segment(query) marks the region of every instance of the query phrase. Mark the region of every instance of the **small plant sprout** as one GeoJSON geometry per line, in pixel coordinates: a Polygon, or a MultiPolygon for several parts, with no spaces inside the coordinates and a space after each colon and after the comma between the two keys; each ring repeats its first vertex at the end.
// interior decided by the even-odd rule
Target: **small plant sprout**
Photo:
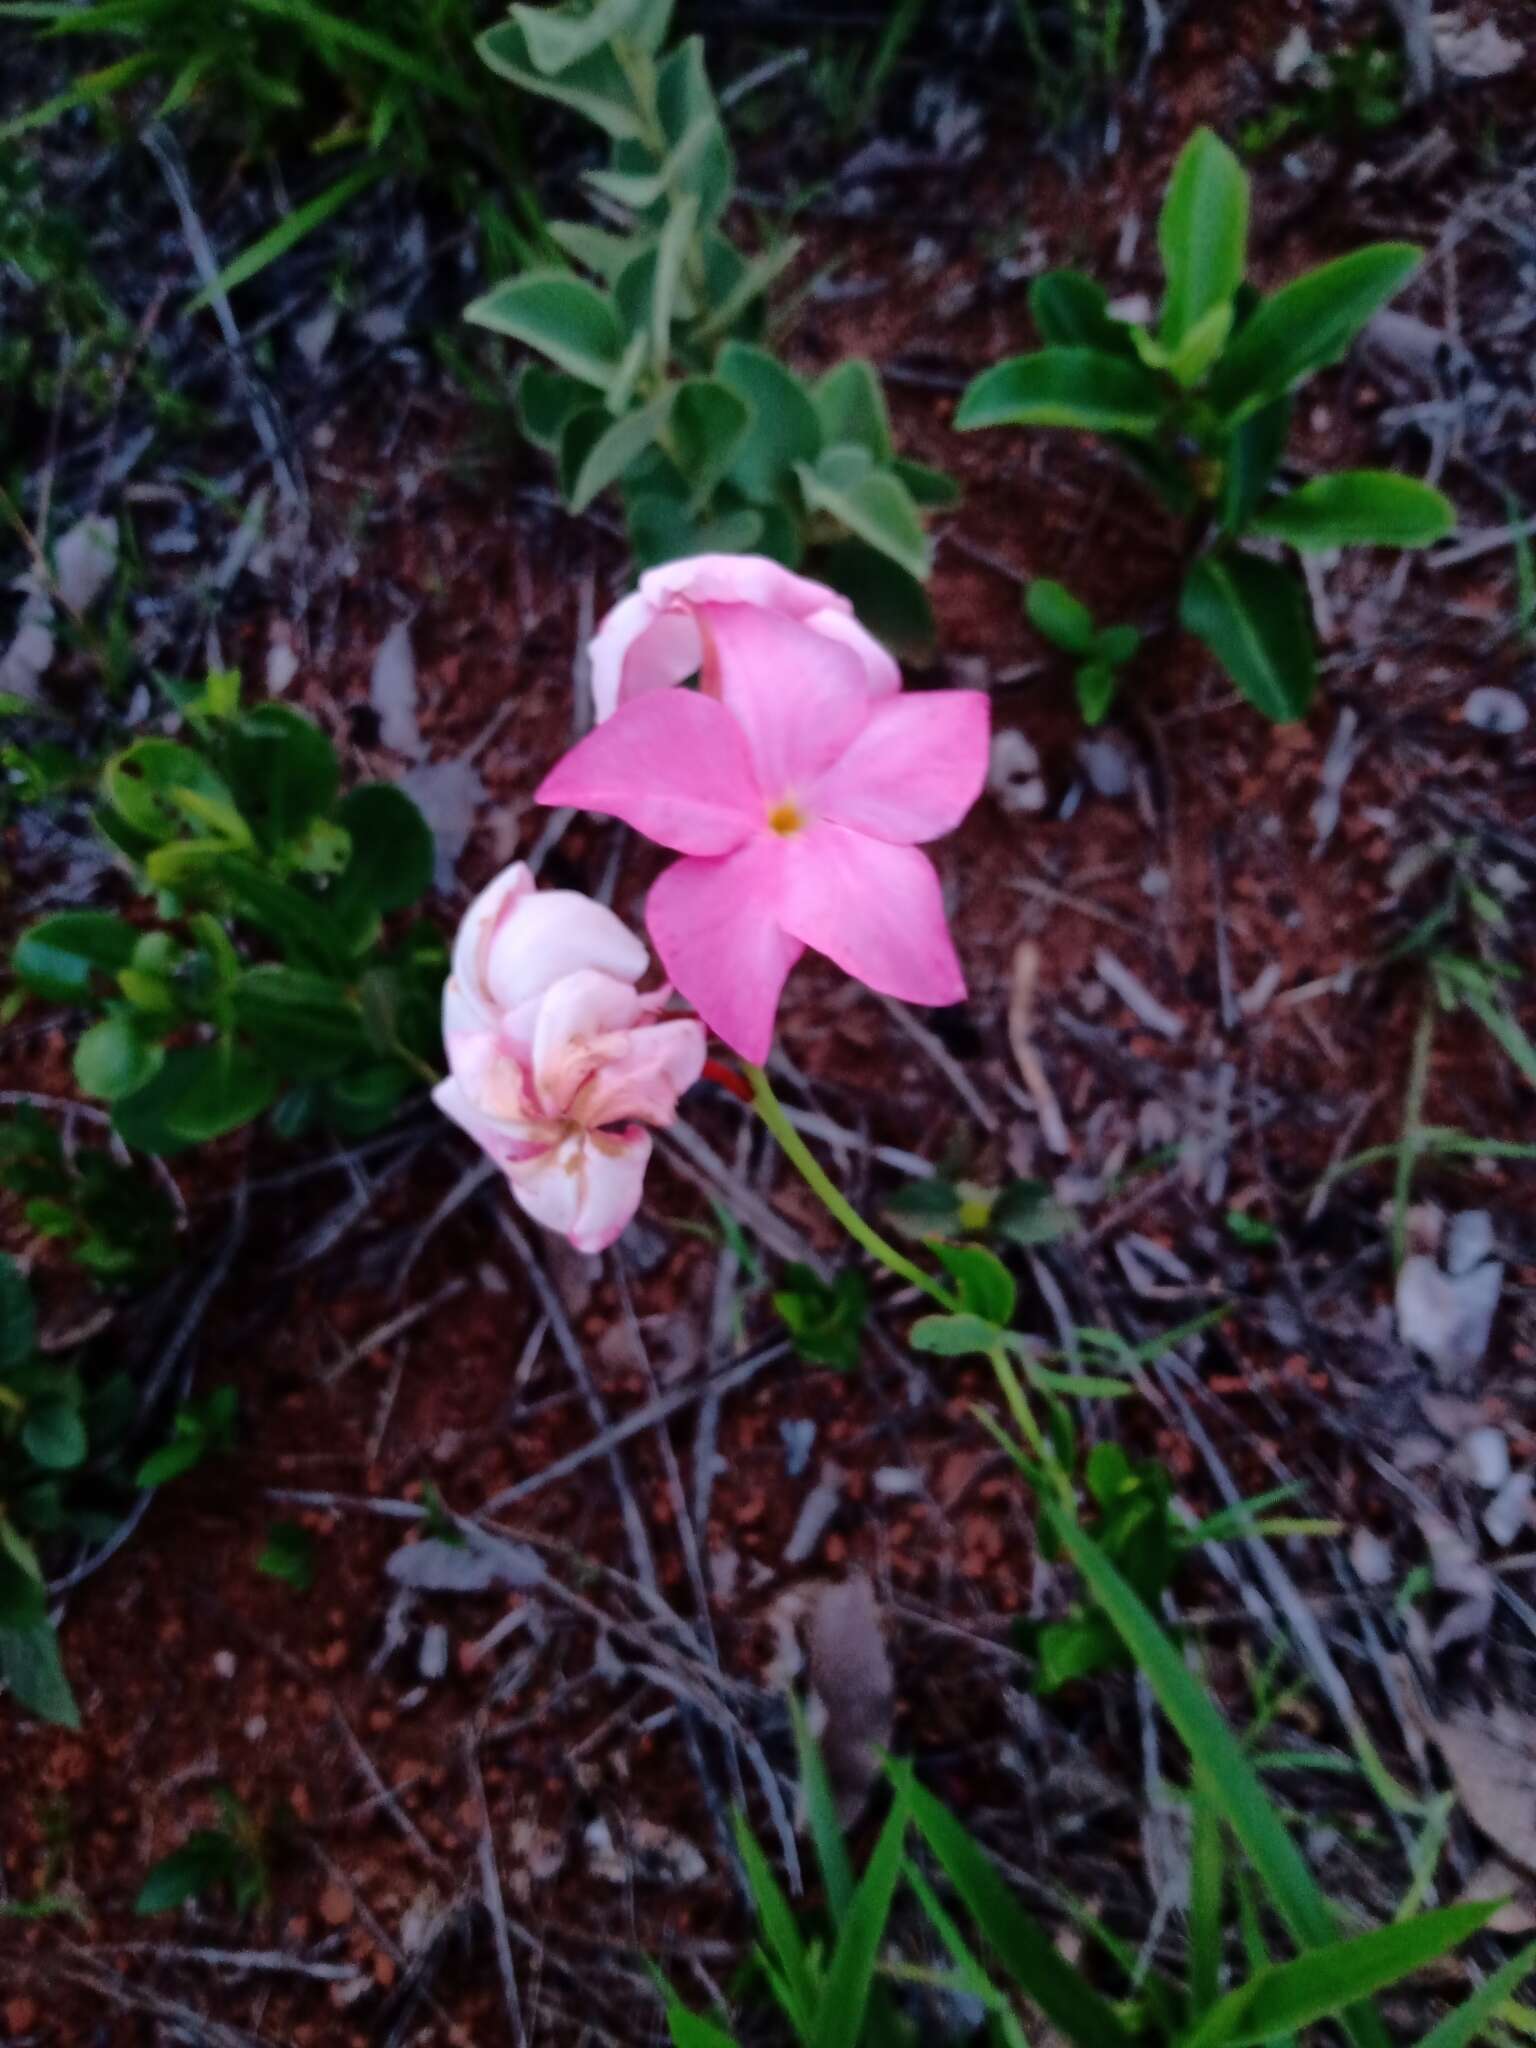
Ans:
{"type": "Polygon", "coordinates": [[[1133,659],[1141,647],[1141,634],[1127,623],[1098,628],[1090,609],[1058,582],[1041,578],[1030,585],[1025,596],[1025,610],[1031,622],[1052,645],[1075,659],[1074,683],[1083,719],[1090,727],[1100,724],[1111,709],[1120,685],[1122,668],[1133,659]]]}
{"type": "Polygon", "coordinates": [[[141,738],[105,764],[96,823],[156,910],[143,926],[103,909],[64,910],[24,930],[11,961],[22,990],[95,1015],[75,1046],[75,1077],[84,1093],[111,1104],[114,1129],[128,1144],[162,1156],[221,1137],[269,1111],[287,1136],[318,1122],[355,1134],[381,1127],[411,1091],[437,1079],[438,1007],[446,961],[436,931],[416,924],[392,944],[383,937],[384,918],[413,907],[431,884],[434,852],[429,828],[407,796],[389,784],[367,784],[340,795],[340,767],[329,741],[306,717],[276,702],[241,710],[238,677],[222,673],[180,698],[187,739],[141,738]]]}
{"type": "Polygon", "coordinates": [[[173,1911],[190,1902],[221,1894],[241,1917],[268,1902],[270,1891],[266,1834],[246,1806],[224,1787],[216,1787],[214,1796],[220,1817],[218,1826],[195,1831],[175,1850],[151,1867],[135,1900],[135,1911],[143,1917],[173,1911]]]}
{"type": "Polygon", "coordinates": [[[466,309],[469,321],[534,348],[548,363],[524,368],[516,392],[524,434],[555,458],[566,503],[581,512],[613,485],[621,492],[634,557],[641,568],[708,551],[757,552],[795,568],[803,563],[852,598],[868,624],[893,643],[923,643],[932,627],[923,585],[931,564],[923,513],[956,497],[949,478],[897,456],[880,380],[868,361],[845,359],[811,384],[786,367],[765,339],[765,297],[798,252],[790,239],[746,256],[722,227],[736,185],[733,158],[697,35],[666,50],[673,0],[606,0],[589,8],[512,7],[511,19],[488,30],[479,44],[486,63],[515,86],[583,114],[610,138],[609,164],[585,175],[601,224],[558,219],[548,232],[578,271],[539,266],[497,285],[466,309]]]}
{"type": "Polygon", "coordinates": [[[1420,251],[1400,242],[1369,245],[1323,265],[1264,297],[1246,279],[1249,179],[1233,154],[1211,131],[1194,133],[1174,167],[1157,227],[1166,285],[1160,320],[1152,327],[1114,317],[1102,287],[1080,273],[1054,270],[1034,280],[1029,302],[1045,348],[998,364],[972,381],[956,415],[958,427],[1035,426],[1103,433],[1185,529],[1188,547],[1178,614],[1183,627],[1207,645],[1254,708],[1278,723],[1305,716],[1316,688],[1316,656],[1307,590],[1276,552],[1330,550],[1349,545],[1418,548],[1442,538],[1454,524],[1452,508],[1439,490],[1389,471],[1363,469],[1316,475],[1287,490],[1276,485],[1289,434],[1293,391],[1316,372],[1340,360],[1370,317],[1402,288],[1419,265],[1420,251]]]}

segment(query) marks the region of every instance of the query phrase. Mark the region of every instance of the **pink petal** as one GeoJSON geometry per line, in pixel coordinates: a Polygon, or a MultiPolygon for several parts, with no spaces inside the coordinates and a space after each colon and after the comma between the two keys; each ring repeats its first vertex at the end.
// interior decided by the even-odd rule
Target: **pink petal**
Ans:
{"type": "Polygon", "coordinates": [[[576,890],[543,890],[524,898],[494,934],[486,958],[486,992],[501,1010],[511,1013],[543,997],[553,985],[575,972],[594,970],[631,984],[648,970],[650,962],[644,943],[611,910],[576,890]]]}
{"type": "Polygon", "coordinates": [[[824,610],[851,614],[850,600],[821,583],[800,576],[762,555],[707,553],[670,562],[642,574],[638,591],[659,611],[680,600],[692,605],[714,603],[751,605],[802,620],[824,610]]]}
{"type": "Polygon", "coordinates": [[[648,930],[670,978],[711,1029],[742,1057],[761,1064],[771,1045],[776,1009],[785,979],[804,948],[779,927],[777,907],[785,841],[764,834],[721,860],[685,859],[664,872],[651,889],[646,910],[648,930]]]}
{"type": "Polygon", "coordinates": [[[623,1133],[596,1137],[577,1134],[535,1160],[514,1169],[508,1178],[517,1203],[538,1223],[567,1237],[582,1252],[595,1253],[612,1244],[631,1220],[639,1206],[651,1145],[649,1134],[634,1125],[623,1133]]]}
{"type": "Polygon", "coordinates": [[[621,700],[680,683],[697,670],[700,664],[700,641],[696,622],[688,610],[661,611],[641,590],[626,597],[607,615],[589,644],[594,717],[599,724],[613,714],[621,700]]]}
{"type": "Polygon", "coordinates": [[[790,618],[744,605],[708,605],[699,614],[713,675],[717,675],[722,701],[746,735],[761,792],[768,804],[807,789],[831,768],[871,714],[869,692],[859,662],[846,646],[790,618]]]}
{"type": "Polygon", "coordinates": [[[902,687],[901,671],[893,656],[854,616],[846,599],[838,599],[839,608],[825,607],[807,616],[804,622],[815,630],[846,645],[856,656],[864,669],[867,686],[871,697],[885,697],[898,693],[902,687]]]}
{"type": "Polygon", "coordinates": [[[525,863],[517,862],[503,869],[477,894],[460,922],[453,947],[452,973],[466,1001],[489,1001],[486,980],[489,949],[499,925],[509,919],[520,903],[535,893],[536,883],[525,863]]]}
{"type": "Polygon", "coordinates": [[[577,745],[557,764],[536,792],[540,803],[575,807],[621,818],[647,837],[679,852],[702,855],[722,854],[738,846],[763,817],[763,803],[754,776],[746,739],[734,718],[720,703],[693,692],[663,691],[629,701],[577,745]]]}
{"type": "Polygon", "coordinates": [[[707,1053],[707,1031],[696,1018],[672,1018],[634,1028],[626,1034],[624,1046],[598,1066],[572,1106],[572,1114],[589,1127],[605,1127],[633,1121],[664,1129],[675,1120],[678,1097],[700,1079],[707,1053]]]}
{"type": "Polygon", "coordinates": [[[505,1173],[551,1150],[551,1135],[548,1127],[512,1121],[501,1122],[485,1115],[457,1080],[451,1077],[437,1085],[432,1094],[434,1105],[469,1135],[505,1173]]]}
{"type": "Polygon", "coordinates": [[[988,768],[990,701],[983,691],[946,691],[903,695],[877,703],[862,730],[810,795],[814,815],[884,840],[910,845],[935,838],[956,827],[982,791],[988,768]]]}
{"type": "Polygon", "coordinates": [[[603,1063],[626,1048],[628,1028],[644,1014],[641,1001],[631,985],[602,972],[587,970],[568,975],[551,987],[540,1004],[533,1032],[531,1065],[541,1107],[552,1117],[566,1116],[577,1093],[603,1063]]]}
{"type": "Polygon", "coordinates": [[[946,1005],[964,999],[965,984],[946,921],[937,873],[926,856],[910,847],[890,843],[823,822],[786,840],[780,905],[783,928],[877,992],[921,1004],[946,1005]]]}

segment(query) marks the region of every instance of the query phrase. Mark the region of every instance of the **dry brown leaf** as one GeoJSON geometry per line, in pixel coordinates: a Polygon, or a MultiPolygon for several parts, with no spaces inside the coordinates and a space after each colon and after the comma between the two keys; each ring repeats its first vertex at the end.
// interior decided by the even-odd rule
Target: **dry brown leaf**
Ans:
{"type": "Polygon", "coordinates": [[[1536,1882],[1497,1857],[1488,1857],[1476,1870],[1461,1895],[1461,1903],[1479,1903],[1497,1899],[1505,1901],[1487,1924],[1490,1931],[1507,1936],[1521,1936],[1536,1931],[1536,1882]]]}
{"type": "Polygon", "coordinates": [[[821,1591],[811,1615],[808,1664],[812,1695],[813,1720],[842,1822],[849,1826],[861,1811],[880,1769],[880,1753],[890,1741],[895,1702],[893,1673],[885,1647],[873,1586],[862,1573],[821,1591]]]}
{"type": "Polygon", "coordinates": [[[1035,1105],[1045,1143],[1058,1156],[1069,1156],[1073,1147],[1057,1099],[1032,1040],[1035,995],[1040,965],[1039,948],[1028,939],[1018,944],[1013,957],[1008,1010],[1009,1043],[1025,1087],[1035,1105]]]}
{"type": "Polygon", "coordinates": [[[1507,1712],[1496,1720],[1466,1715],[1451,1721],[1429,1721],[1428,1732],[1440,1748],[1462,1804],[1470,1819],[1497,1847],[1501,1856],[1536,1876],[1536,1722],[1507,1712]]]}

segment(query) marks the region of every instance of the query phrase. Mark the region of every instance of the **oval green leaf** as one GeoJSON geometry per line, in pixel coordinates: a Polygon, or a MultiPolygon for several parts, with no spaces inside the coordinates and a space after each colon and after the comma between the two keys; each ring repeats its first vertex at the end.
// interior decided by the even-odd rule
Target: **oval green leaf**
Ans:
{"type": "Polygon", "coordinates": [[[1355,470],[1319,477],[1265,506],[1251,522],[1251,531],[1284,541],[1301,550],[1321,550],[1350,545],[1421,548],[1445,538],[1455,527],[1455,512],[1446,496],[1431,486],[1389,471],[1355,470]]]}
{"type": "Polygon", "coordinates": [[[1248,701],[1273,722],[1282,723],[1302,718],[1310,705],[1316,682],[1316,661],[1310,613],[1304,589],[1288,570],[1253,555],[1234,553],[1204,556],[1191,570],[1181,594],[1180,623],[1211,649],[1248,701]]]}
{"type": "Polygon", "coordinates": [[[1091,348],[1055,347],[1000,363],[974,380],[963,396],[954,421],[963,430],[1004,425],[1030,425],[1149,437],[1156,433],[1166,410],[1162,391],[1156,379],[1140,365],[1091,348]]]}

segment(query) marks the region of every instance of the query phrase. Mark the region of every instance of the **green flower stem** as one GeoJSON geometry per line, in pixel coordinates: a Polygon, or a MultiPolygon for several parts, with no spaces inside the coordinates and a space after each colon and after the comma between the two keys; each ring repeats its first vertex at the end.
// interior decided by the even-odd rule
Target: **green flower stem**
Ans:
{"type": "Polygon", "coordinates": [[[1048,1468],[1054,1463],[1054,1458],[1029,1405],[1028,1399],[1003,1346],[999,1343],[988,1355],[994,1374],[1016,1426],[1042,1464],[1048,1468]]]}
{"type": "Polygon", "coordinates": [[[744,1071],[752,1089],[753,1105],[784,1153],[835,1220],[879,1264],[896,1277],[916,1286],[948,1312],[957,1312],[961,1305],[957,1298],[864,1221],[823,1170],[789,1120],[764,1070],[744,1061],[744,1071]]]}

